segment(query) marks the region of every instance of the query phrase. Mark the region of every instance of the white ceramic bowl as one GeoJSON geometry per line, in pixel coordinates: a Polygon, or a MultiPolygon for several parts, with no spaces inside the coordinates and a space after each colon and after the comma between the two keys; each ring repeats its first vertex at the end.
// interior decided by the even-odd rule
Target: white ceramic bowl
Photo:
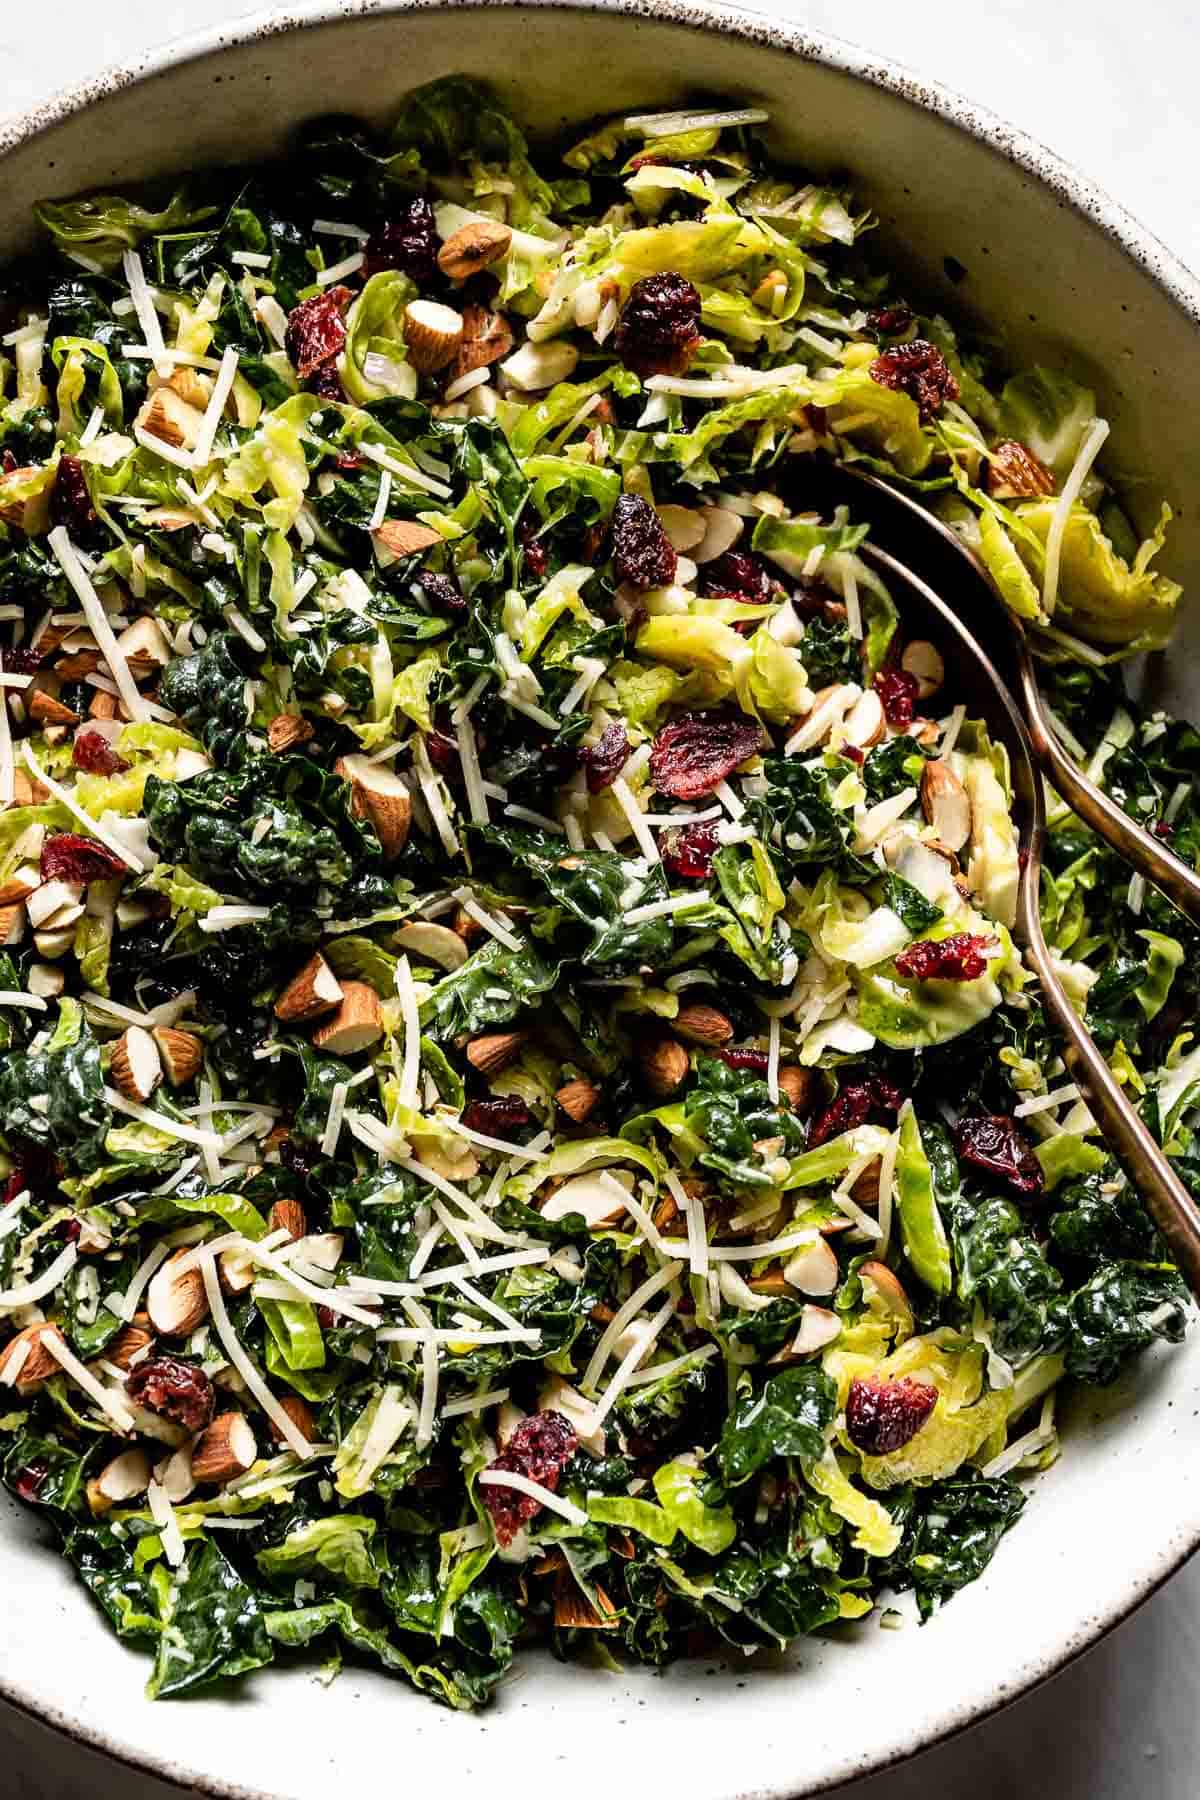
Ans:
{"type": "MultiPolygon", "coordinates": [[[[453,1800],[519,1800],[562,1788],[575,1800],[683,1789],[691,1800],[785,1800],[895,1761],[986,1714],[1055,1670],[1145,1598],[1200,1543],[1200,1335],[1180,1351],[1147,1358],[1118,1392],[1077,1405],[1060,1465],[1036,1482],[1026,1514],[987,1574],[925,1628],[883,1633],[875,1621],[744,1669],[699,1663],[614,1677],[534,1657],[481,1717],[453,1716],[385,1679],[350,1669],[326,1692],[302,1671],[267,1671],[236,1694],[152,1707],[142,1696],[145,1661],[119,1646],[25,1514],[0,1507],[0,1694],[91,1744],[211,1795],[323,1800],[402,1786],[453,1800]]],[[[1169,254],[1108,200],[1038,147],[992,118],[843,46],[747,14],[658,0],[650,13],[625,5],[377,4],[364,0],[214,34],[84,86],[0,131],[0,256],[31,241],[31,201],[192,166],[271,155],[306,115],[343,109],[386,121],[403,88],[460,69],[494,79],[524,117],[546,132],[604,111],[643,110],[706,95],[767,104],[776,152],[817,169],[848,166],[919,290],[983,316],[1007,335],[1016,359],[1066,360],[1093,380],[1113,427],[1114,454],[1148,507],[1165,491],[1180,515],[1170,558],[1178,571],[1199,559],[1200,525],[1184,505],[1183,476],[1195,474],[1200,288],[1169,254]]],[[[1192,661],[1185,650],[1171,659],[1166,689],[1185,699],[1192,661]]]]}

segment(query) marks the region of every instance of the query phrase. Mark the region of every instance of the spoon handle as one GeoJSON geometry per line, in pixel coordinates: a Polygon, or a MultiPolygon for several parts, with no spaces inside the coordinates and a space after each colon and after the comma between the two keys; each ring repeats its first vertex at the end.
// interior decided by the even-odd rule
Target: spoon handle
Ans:
{"type": "Polygon", "coordinates": [[[1019,675],[1021,702],[1034,755],[1046,778],[1082,821],[1113,847],[1193,923],[1200,926],[1200,875],[1131,817],[1082,772],[1063,747],[1054,730],[1045,707],[1028,643],[1020,632],[1019,675]]]}

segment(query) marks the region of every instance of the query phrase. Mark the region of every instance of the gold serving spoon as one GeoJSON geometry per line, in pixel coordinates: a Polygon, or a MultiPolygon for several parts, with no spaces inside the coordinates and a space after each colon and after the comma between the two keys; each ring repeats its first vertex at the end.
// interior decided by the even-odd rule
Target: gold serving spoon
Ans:
{"type": "MultiPolygon", "coordinates": [[[[986,626],[1004,654],[1003,624],[992,617],[1001,603],[993,602],[969,625],[931,586],[897,558],[868,540],[859,551],[894,593],[907,629],[938,644],[948,669],[948,688],[986,721],[991,735],[1007,749],[1012,779],[1014,815],[1021,855],[1014,935],[1039,981],[1046,1012],[1063,1038],[1063,1063],[1087,1100],[1110,1145],[1134,1183],[1193,1293],[1200,1297],[1200,1214],[1186,1187],[1119,1084],[1063,988],[1042,931],[1039,904],[1041,857],[1046,825],[1041,774],[1046,764],[1036,755],[1029,728],[995,662],[981,641],[986,626]]],[[[1130,852],[1130,859],[1174,899],[1172,887],[1155,872],[1162,859],[1159,843],[1138,829],[1083,777],[1079,777],[1080,815],[1125,854],[1124,838],[1106,827],[1110,809],[1121,824],[1155,851],[1153,872],[1148,853],[1140,863],[1130,852]]],[[[1074,787],[1064,783],[1057,789],[1074,803],[1074,787]]],[[[864,513],[857,491],[850,502],[859,517],[864,513]]],[[[1195,890],[1200,905],[1200,883],[1186,870],[1195,890]]],[[[1036,679],[1031,670],[1030,685],[1036,697],[1036,679]]]]}

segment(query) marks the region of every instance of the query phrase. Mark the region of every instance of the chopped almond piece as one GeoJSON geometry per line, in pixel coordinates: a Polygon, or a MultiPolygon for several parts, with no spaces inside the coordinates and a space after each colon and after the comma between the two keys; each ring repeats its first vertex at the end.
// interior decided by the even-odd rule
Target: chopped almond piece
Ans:
{"type": "Polygon", "coordinates": [[[407,842],[412,813],[412,800],[405,783],[386,765],[372,763],[364,754],[352,754],[338,758],[333,770],[351,785],[351,809],[355,816],[367,820],[375,831],[386,859],[395,860],[407,842]]]}
{"type": "Polygon", "coordinates": [[[373,988],[364,982],[350,981],[343,984],[343,996],[336,1012],[312,1034],[312,1042],[316,1047],[338,1055],[348,1055],[365,1048],[379,1039],[383,1032],[382,1010],[378,996],[373,988]]]}
{"type": "Polygon", "coordinates": [[[162,1080],[163,1072],[159,1048],[154,1037],[141,1026],[130,1026],[113,1047],[110,1068],[114,1084],[126,1098],[144,1104],[162,1080]]]}
{"type": "Polygon", "coordinates": [[[274,1007],[275,1017],[286,1023],[305,1022],[326,1013],[340,1004],[343,998],[343,987],[324,958],[316,952],[279,995],[274,1007]]]}
{"type": "Polygon", "coordinates": [[[197,1483],[221,1485],[251,1468],[257,1457],[257,1446],[253,1431],[245,1415],[239,1412],[227,1412],[216,1417],[193,1447],[191,1461],[192,1476],[197,1483]]]}
{"type": "Polygon", "coordinates": [[[181,1275],[177,1266],[189,1253],[186,1246],[171,1255],[154,1274],[147,1293],[146,1308],[151,1323],[155,1330],[165,1336],[186,1337],[208,1317],[209,1308],[201,1269],[194,1265],[181,1275]]]}
{"type": "Polygon", "coordinates": [[[153,1029],[152,1035],[159,1051],[164,1072],[170,1085],[177,1087],[185,1085],[192,1080],[199,1068],[202,1057],[202,1041],[192,1033],[175,1028],[159,1026],[153,1029]]]}
{"type": "Polygon", "coordinates": [[[466,1047],[466,1055],[473,1067],[486,1077],[497,1074],[517,1057],[525,1036],[523,1032],[502,1032],[484,1034],[472,1040],[466,1047]]]}

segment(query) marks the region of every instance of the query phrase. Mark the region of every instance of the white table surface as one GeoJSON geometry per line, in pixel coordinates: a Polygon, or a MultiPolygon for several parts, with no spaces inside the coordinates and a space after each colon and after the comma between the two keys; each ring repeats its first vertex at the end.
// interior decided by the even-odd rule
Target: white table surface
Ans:
{"type": "MultiPolygon", "coordinates": [[[[794,16],[812,28],[848,37],[992,108],[1082,168],[1200,271],[1200,208],[1196,196],[1200,131],[1194,84],[1200,61],[1200,10],[1178,0],[989,0],[985,9],[954,0],[860,0],[852,9],[837,0],[779,0],[758,10],[794,16]]],[[[1200,1763],[1200,1708],[1196,1703],[1196,1670],[1200,1655],[1200,1560],[1184,1570],[1138,1615],[1058,1678],[1002,1715],[897,1771],[839,1790],[833,1800],[1006,1799],[1053,1794],[1055,1800],[1194,1800],[1200,1763]]],[[[0,113],[19,111],[67,84],[179,34],[241,19],[264,9],[228,0],[41,0],[36,8],[0,0],[0,113]]],[[[168,1800],[180,1790],[132,1776],[0,1705],[0,1795],[27,1800],[168,1800]]],[[[195,1727],[202,1721],[195,1706],[180,1710],[181,1729],[195,1727]]]]}

